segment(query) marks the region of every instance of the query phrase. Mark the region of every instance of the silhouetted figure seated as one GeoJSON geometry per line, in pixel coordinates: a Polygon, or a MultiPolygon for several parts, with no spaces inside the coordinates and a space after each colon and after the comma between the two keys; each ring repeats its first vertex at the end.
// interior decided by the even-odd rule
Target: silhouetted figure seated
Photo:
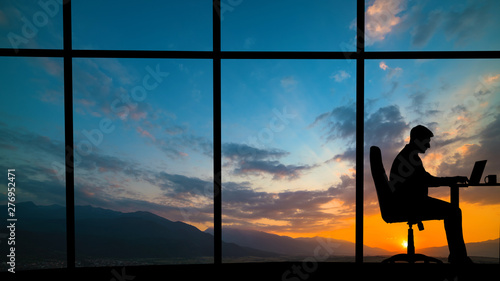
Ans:
{"type": "Polygon", "coordinates": [[[421,125],[419,125],[411,129],[409,142],[396,157],[391,168],[390,175],[390,183],[397,206],[396,208],[404,215],[420,220],[437,220],[444,219],[444,223],[450,254],[448,259],[450,263],[462,264],[463,263],[472,263],[467,253],[462,230],[462,220],[461,209],[447,202],[434,198],[428,196],[428,188],[434,186],[450,186],[466,182],[468,177],[457,176],[455,177],[436,177],[430,174],[426,171],[418,154],[427,152],[425,151],[430,148],[430,140],[434,135],[429,129],[421,125]]]}

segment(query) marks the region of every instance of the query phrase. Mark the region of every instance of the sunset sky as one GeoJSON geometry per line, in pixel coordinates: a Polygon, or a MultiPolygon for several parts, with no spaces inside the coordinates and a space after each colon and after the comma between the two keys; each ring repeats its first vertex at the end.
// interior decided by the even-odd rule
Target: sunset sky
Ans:
{"type": "MultiPolygon", "coordinates": [[[[355,218],[356,62],[351,60],[222,60],[222,226],[247,228],[294,237],[326,236],[355,242],[355,218]]],[[[175,221],[184,221],[203,230],[213,226],[213,86],[212,61],[199,59],[112,59],[75,58],[73,62],[75,165],[75,200],[77,205],[89,205],[121,211],[149,211],[175,221]]],[[[369,168],[368,151],[371,145],[381,146],[386,172],[399,151],[408,140],[410,129],[419,123],[428,126],[434,133],[430,151],[421,156],[428,171],[437,176],[469,176],[475,161],[488,159],[484,175],[500,173],[500,154],[497,141],[500,135],[500,60],[365,60],[365,245],[402,252],[407,229],[405,224],[386,224],[381,218],[369,168]]],[[[0,57],[0,93],[4,100],[0,107],[0,163],[2,169],[16,168],[20,185],[16,199],[42,205],[65,204],[64,157],[63,60],[58,58],[0,57]]],[[[496,1],[432,1],[377,0],[366,2],[366,50],[500,50],[498,33],[500,6],[496,1]]],[[[223,50],[354,51],[356,34],[355,1],[295,1],[244,1],[223,12],[221,29],[223,50]]],[[[91,1],[73,1],[74,49],[208,50],[212,48],[211,1],[161,1],[163,7],[124,5],[116,13],[116,3],[91,1]]],[[[500,187],[470,187],[461,191],[465,242],[475,242],[498,238],[500,229],[500,187]]],[[[23,18],[30,20],[42,7],[15,1],[0,3],[0,47],[12,48],[12,33],[23,35],[23,18]]],[[[34,36],[18,44],[17,48],[62,48],[62,12],[54,10],[47,23],[39,26],[34,36]]],[[[425,231],[416,233],[416,248],[446,245],[443,221],[425,222],[425,231]]],[[[431,189],[432,196],[449,201],[449,187],[431,189]]],[[[3,195],[0,204],[7,202],[3,195]]]]}

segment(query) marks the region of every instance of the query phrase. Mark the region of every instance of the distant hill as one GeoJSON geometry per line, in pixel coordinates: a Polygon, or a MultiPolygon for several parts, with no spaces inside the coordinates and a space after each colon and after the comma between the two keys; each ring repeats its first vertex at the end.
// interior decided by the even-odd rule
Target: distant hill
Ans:
{"type": "MultiPolygon", "coordinates": [[[[500,249],[499,247],[500,239],[495,239],[493,240],[489,240],[481,242],[468,243],[466,244],[468,256],[484,257],[497,258],[499,257],[500,249]]],[[[417,251],[417,252],[428,255],[438,257],[448,257],[449,253],[448,246],[443,246],[439,247],[434,247],[424,248],[417,251]]]]}
{"type": "MultiPolygon", "coordinates": [[[[208,229],[204,232],[191,225],[179,221],[175,222],[148,212],[139,211],[127,213],[89,206],[75,206],[76,238],[76,254],[78,259],[159,259],[182,262],[189,262],[190,259],[213,256],[214,243],[213,229],[208,229]]],[[[66,228],[65,207],[57,205],[45,206],[38,206],[30,202],[16,203],[16,253],[23,265],[38,258],[61,260],[66,260],[66,228]]],[[[317,237],[309,238],[293,238],[254,230],[225,227],[223,231],[222,253],[224,257],[239,258],[258,257],[264,260],[287,256],[312,256],[317,246],[329,245],[332,256],[354,256],[355,244],[347,241],[317,237]]],[[[499,249],[499,239],[475,243],[467,243],[469,256],[498,257],[499,249]]],[[[417,250],[417,252],[437,257],[447,257],[449,249],[445,246],[417,250]]],[[[394,254],[383,249],[364,246],[364,256],[388,256],[394,254]]],[[[5,240],[7,229],[0,229],[0,252],[5,253],[9,250],[5,240]]],[[[6,221],[7,212],[1,212],[0,219],[6,221]]],[[[8,209],[4,204],[1,209],[8,209]]]]}
{"type": "MultiPolygon", "coordinates": [[[[76,253],[77,257],[118,259],[138,258],[187,259],[213,256],[214,242],[213,235],[203,232],[191,225],[179,221],[174,222],[149,212],[138,212],[126,213],[89,206],[75,206],[76,253]]],[[[16,250],[18,257],[32,258],[37,257],[65,259],[66,247],[66,228],[65,207],[56,205],[48,206],[38,206],[30,202],[16,203],[16,250]]],[[[224,251],[233,256],[270,256],[275,254],[264,251],[246,248],[232,243],[223,243],[222,247],[224,251]]],[[[0,243],[1,253],[7,252],[7,243],[0,243]]],[[[0,206],[5,211],[7,206],[0,206]]],[[[1,229],[0,233],[7,232],[1,229]]],[[[0,218],[5,221],[6,217],[0,218]]]]}
{"type": "MultiPolygon", "coordinates": [[[[293,238],[286,236],[282,236],[254,230],[233,228],[229,227],[223,227],[222,236],[223,241],[237,244],[243,246],[260,250],[264,250],[284,255],[299,256],[310,256],[314,254],[314,250],[319,246],[326,244],[330,245],[332,251],[331,256],[354,256],[355,252],[355,243],[343,240],[328,238],[317,237],[309,238],[293,238]]],[[[364,251],[365,255],[389,255],[391,253],[383,249],[365,246],[364,251]]],[[[213,229],[208,229],[204,232],[213,233],[213,229]]]]}

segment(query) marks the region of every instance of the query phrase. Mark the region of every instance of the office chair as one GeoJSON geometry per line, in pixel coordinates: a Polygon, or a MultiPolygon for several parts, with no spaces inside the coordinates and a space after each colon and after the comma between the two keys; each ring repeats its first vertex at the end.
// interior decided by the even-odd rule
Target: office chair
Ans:
{"type": "Polygon", "coordinates": [[[407,222],[409,226],[408,233],[408,237],[407,254],[398,254],[384,260],[383,263],[393,263],[397,261],[405,261],[410,263],[414,263],[418,261],[422,261],[426,263],[434,262],[437,263],[442,263],[441,260],[421,254],[415,254],[414,239],[412,226],[416,224],[418,225],[419,230],[424,230],[422,220],[404,215],[396,209],[396,203],[390,187],[388,178],[385,171],[382,160],[380,147],[375,146],[370,147],[370,163],[372,175],[376,189],[380,209],[383,220],[387,223],[407,222]]]}

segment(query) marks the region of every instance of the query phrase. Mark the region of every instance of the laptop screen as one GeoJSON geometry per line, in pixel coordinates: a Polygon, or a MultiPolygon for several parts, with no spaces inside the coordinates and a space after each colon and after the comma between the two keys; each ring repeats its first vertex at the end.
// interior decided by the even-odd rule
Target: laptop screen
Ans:
{"type": "Polygon", "coordinates": [[[480,181],[486,164],[487,160],[484,160],[480,161],[476,161],[469,180],[469,184],[478,184],[480,181]]]}

